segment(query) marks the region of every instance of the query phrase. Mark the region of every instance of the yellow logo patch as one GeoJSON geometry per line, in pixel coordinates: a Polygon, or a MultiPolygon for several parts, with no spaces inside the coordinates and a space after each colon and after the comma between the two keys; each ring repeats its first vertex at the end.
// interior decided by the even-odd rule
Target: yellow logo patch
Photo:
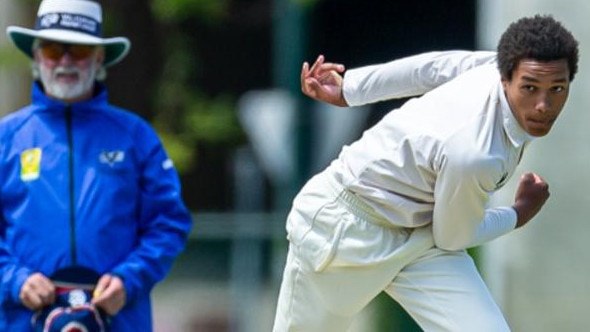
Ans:
{"type": "Polygon", "coordinates": [[[42,154],[42,150],[39,148],[34,148],[23,151],[21,154],[21,171],[20,175],[22,181],[30,181],[39,178],[40,170],[40,166],[42,154]]]}

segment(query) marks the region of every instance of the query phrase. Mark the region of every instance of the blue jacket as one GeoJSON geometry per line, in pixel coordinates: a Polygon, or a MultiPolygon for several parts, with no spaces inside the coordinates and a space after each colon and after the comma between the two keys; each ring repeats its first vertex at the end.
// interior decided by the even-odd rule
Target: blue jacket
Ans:
{"type": "Polygon", "coordinates": [[[177,255],[183,250],[191,225],[190,215],[182,201],[179,179],[171,161],[167,156],[154,130],[138,116],[109,104],[105,87],[98,84],[95,98],[83,102],[68,104],[48,98],[36,82],[32,94],[32,104],[4,117],[0,122],[0,269],[2,277],[0,288],[0,331],[29,331],[32,312],[21,304],[19,298],[20,289],[27,277],[37,271],[49,276],[58,269],[72,265],[87,266],[102,274],[111,272],[123,278],[127,294],[127,304],[113,319],[113,331],[152,331],[150,292],[155,284],[164,278],[177,255]]]}

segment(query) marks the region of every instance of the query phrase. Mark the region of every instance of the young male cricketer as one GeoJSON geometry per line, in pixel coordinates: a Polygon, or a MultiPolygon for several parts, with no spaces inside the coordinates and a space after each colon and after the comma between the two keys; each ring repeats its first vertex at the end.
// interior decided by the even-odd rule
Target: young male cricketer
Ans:
{"type": "Polygon", "coordinates": [[[549,196],[548,185],[538,174],[522,174],[512,207],[488,207],[490,195],[503,186],[513,173],[526,147],[536,138],[547,135],[567,101],[570,84],[577,72],[578,44],[570,32],[550,16],[535,15],[513,22],[502,35],[496,52],[449,51],[428,53],[347,71],[343,78],[344,65],[324,62],[323,55],[311,66],[303,64],[301,79],[302,93],[316,100],[340,106],[355,106],[389,99],[421,95],[388,114],[357,141],[343,148],[338,158],[306,184],[295,198],[287,222],[289,251],[278,301],[274,331],[346,331],[355,316],[383,290],[403,307],[425,331],[509,331],[509,327],[465,249],[484,243],[523,226],[537,214],[549,196]]]}

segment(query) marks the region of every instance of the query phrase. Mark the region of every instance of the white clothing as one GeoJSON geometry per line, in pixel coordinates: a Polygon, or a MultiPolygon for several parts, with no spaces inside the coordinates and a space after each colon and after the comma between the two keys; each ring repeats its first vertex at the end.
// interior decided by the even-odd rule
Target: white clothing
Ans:
{"type": "Polygon", "coordinates": [[[287,221],[287,229],[290,246],[277,307],[274,331],[345,331],[356,314],[383,290],[402,305],[423,329],[430,331],[509,331],[508,326],[465,249],[492,239],[515,228],[517,216],[511,207],[487,208],[490,195],[507,181],[517,165],[525,145],[532,138],[517,124],[504,95],[494,53],[453,51],[428,53],[383,64],[350,70],[344,76],[343,95],[351,106],[382,100],[426,93],[386,115],[378,124],[366,131],[359,140],[343,148],[338,158],[325,170],[311,179],[296,197],[287,221]]]}
{"type": "Polygon", "coordinates": [[[430,225],[412,229],[392,226],[375,213],[352,193],[337,184],[336,180],[324,172],[311,179],[296,197],[288,221],[290,246],[277,307],[273,332],[342,332],[347,330],[354,318],[375,296],[384,291],[397,301],[416,321],[424,331],[483,332],[500,332],[509,331],[508,325],[480,277],[471,257],[464,251],[447,251],[435,248],[430,225]]]}
{"type": "Polygon", "coordinates": [[[518,216],[512,207],[486,208],[491,194],[502,186],[509,179],[517,165],[526,143],[532,139],[519,125],[513,115],[504,94],[492,52],[433,52],[384,64],[349,70],[344,77],[344,97],[352,106],[389,98],[403,97],[437,87],[419,98],[413,99],[388,114],[376,125],[365,132],[361,139],[344,148],[339,156],[326,171],[337,174],[341,179],[341,184],[356,194],[392,224],[407,227],[419,227],[433,223],[435,244],[442,249],[455,250],[476,246],[513,230],[518,216]],[[481,65],[452,80],[453,77],[476,65],[481,65]]]}

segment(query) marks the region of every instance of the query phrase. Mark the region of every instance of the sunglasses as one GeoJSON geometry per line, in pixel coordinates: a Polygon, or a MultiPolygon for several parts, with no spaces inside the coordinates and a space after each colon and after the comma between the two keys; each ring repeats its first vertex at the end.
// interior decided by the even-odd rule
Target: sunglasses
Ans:
{"type": "Polygon", "coordinates": [[[89,45],[71,44],[67,44],[55,42],[48,42],[47,41],[39,43],[39,49],[43,57],[52,60],[57,61],[61,59],[67,52],[74,61],[84,60],[91,56],[95,49],[95,46],[89,45]]]}

